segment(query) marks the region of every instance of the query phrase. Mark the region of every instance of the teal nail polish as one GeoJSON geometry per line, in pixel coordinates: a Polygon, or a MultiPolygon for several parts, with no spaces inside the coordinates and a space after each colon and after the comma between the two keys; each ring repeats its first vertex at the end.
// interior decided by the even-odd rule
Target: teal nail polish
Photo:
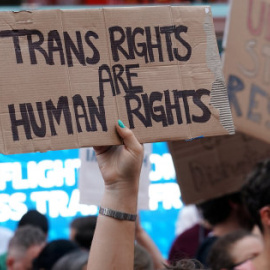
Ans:
{"type": "Polygon", "coordinates": [[[125,128],[125,126],[121,120],[118,120],[118,124],[121,128],[125,128]]]}

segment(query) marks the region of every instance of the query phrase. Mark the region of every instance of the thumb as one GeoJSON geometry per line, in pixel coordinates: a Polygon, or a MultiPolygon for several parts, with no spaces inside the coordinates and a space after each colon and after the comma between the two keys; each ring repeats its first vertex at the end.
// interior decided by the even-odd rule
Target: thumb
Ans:
{"type": "Polygon", "coordinates": [[[141,152],[143,148],[142,146],[137,139],[134,134],[130,129],[125,126],[121,120],[118,120],[118,122],[116,126],[117,131],[119,135],[123,140],[125,146],[129,149],[135,152],[141,152]]]}

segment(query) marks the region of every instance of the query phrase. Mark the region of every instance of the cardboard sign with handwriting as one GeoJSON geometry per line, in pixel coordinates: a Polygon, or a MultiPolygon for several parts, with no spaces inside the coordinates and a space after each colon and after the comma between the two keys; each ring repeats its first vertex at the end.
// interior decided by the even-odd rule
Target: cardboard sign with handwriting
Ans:
{"type": "Polygon", "coordinates": [[[225,49],[224,60],[224,71],[228,89],[229,97],[235,125],[237,130],[263,140],[270,143],[270,14],[270,0],[233,0],[231,3],[231,10],[226,32],[224,45],[225,49]]]}
{"type": "Polygon", "coordinates": [[[109,145],[122,144],[115,130],[115,124],[119,118],[134,131],[140,143],[235,133],[233,125],[216,42],[210,7],[182,7],[158,6],[153,7],[110,8],[82,10],[58,10],[10,12],[0,12],[0,57],[1,61],[0,84],[0,125],[0,152],[8,154],[15,153],[85,147],[99,145],[109,145]]]}
{"type": "Polygon", "coordinates": [[[177,177],[184,203],[189,204],[198,203],[237,191],[241,188],[248,173],[252,170],[256,163],[266,158],[270,158],[270,145],[264,142],[242,134],[238,134],[231,136],[220,136],[195,140],[188,142],[177,141],[168,143],[173,159],[177,177]]]}
{"type": "MultiPolygon", "coordinates": [[[[80,203],[87,204],[100,205],[102,197],[104,193],[104,182],[100,171],[98,165],[96,157],[95,152],[92,148],[84,148],[80,149],[80,153],[81,165],[79,173],[79,181],[80,199],[80,203]]],[[[138,204],[138,209],[149,209],[149,189],[150,181],[149,176],[151,168],[151,164],[149,159],[152,152],[152,144],[144,144],[144,158],[141,171],[139,187],[138,204]]]]}

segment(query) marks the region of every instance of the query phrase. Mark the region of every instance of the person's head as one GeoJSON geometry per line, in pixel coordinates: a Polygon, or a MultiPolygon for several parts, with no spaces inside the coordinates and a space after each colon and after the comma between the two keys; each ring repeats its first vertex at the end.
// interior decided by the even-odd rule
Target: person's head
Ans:
{"type": "Polygon", "coordinates": [[[262,241],[256,236],[247,231],[243,230],[238,230],[219,238],[214,244],[210,251],[208,258],[208,264],[212,270],[228,270],[232,269],[236,266],[246,261],[255,257],[261,253],[263,249],[262,241]]]}
{"type": "Polygon", "coordinates": [[[7,264],[7,270],[32,270],[32,262],[39,254],[44,246],[46,242],[46,236],[39,228],[28,225],[17,229],[14,235],[11,239],[9,243],[7,255],[6,266],[7,264]]]}
{"type": "Polygon", "coordinates": [[[88,252],[84,250],[78,250],[67,254],[58,260],[53,267],[52,270],[86,270],[87,268],[88,256],[89,258],[89,252],[88,252]]]}
{"type": "Polygon", "coordinates": [[[223,223],[230,219],[234,219],[234,222],[238,223],[239,226],[248,230],[251,230],[254,224],[247,212],[242,199],[241,192],[235,192],[237,193],[228,194],[221,197],[210,200],[205,202],[198,205],[197,206],[203,217],[211,226],[215,226],[223,223]]]}
{"type": "Polygon", "coordinates": [[[78,246],[73,242],[68,240],[61,239],[59,240],[55,240],[47,244],[40,253],[38,257],[33,261],[33,269],[36,270],[51,270],[55,263],[61,258],[67,254],[74,251],[78,250],[78,246]]]}
{"type": "Polygon", "coordinates": [[[249,175],[245,184],[242,189],[243,199],[250,214],[253,219],[260,229],[263,234],[267,231],[270,231],[270,160],[266,160],[263,162],[258,163],[253,172],[249,175]]]}
{"type": "Polygon", "coordinates": [[[204,269],[202,264],[196,260],[190,259],[184,259],[176,262],[172,265],[168,266],[164,266],[166,267],[162,270],[202,270],[204,269]]]}
{"type": "Polygon", "coordinates": [[[135,245],[134,254],[134,270],[153,270],[154,268],[153,262],[152,258],[145,248],[138,244],[135,245]]]}
{"type": "Polygon", "coordinates": [[[91,245],[96,225],[97,220],[97,216],[87,216],[85,217],[80,217],[73,220],[70,225],[70,239],[75,242],[81,247],[87,249],[89,249],[91,245]]]}
{"type": "Polygon", "coordinates": [[[30,210],[24,214],[20,220],[18,224],[18,228],[27,225],[31,225],[40,228],[47,236],[49,227],[48,225],[48,221],[45,215],[42,214],[35,210],[30,210]]]}

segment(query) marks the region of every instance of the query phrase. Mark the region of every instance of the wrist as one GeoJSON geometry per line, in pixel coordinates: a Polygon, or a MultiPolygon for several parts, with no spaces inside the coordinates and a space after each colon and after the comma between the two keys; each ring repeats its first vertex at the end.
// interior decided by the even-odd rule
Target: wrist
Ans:
{"type": "Polygon", "coordinates": [[[126,187],[121,185],[116,187],[112,187],[111,184],[109,187],[105,185],[105,189],[103,197],[101,202],[101,206],[113,209],[117,211],[120,211],[129,213],[133,214],[137,214],[137,206],[138,188],[134,187],[130,187],[126,188],[126,187]]]}
{"type": "Polygon", "coordinates": [[[137,199],[139,187],[139,180],[129,181],[125,180],[125,181],[118,180],[118,181],[113,183],[107,184],[105,182],[105,192],[107,192],[111,196],[115,196],[119,197],[124,198],[136,197],[137,199]]]}
{"type": "Polygon", "coordinates": [[[103,208],[101,205],[99,209],[99,214],[113,218],[118,220],[125,221],[131,221],[135,222],[137,217],[137,214],[132,214],[118,211],[108,208],[103,208]]]}

